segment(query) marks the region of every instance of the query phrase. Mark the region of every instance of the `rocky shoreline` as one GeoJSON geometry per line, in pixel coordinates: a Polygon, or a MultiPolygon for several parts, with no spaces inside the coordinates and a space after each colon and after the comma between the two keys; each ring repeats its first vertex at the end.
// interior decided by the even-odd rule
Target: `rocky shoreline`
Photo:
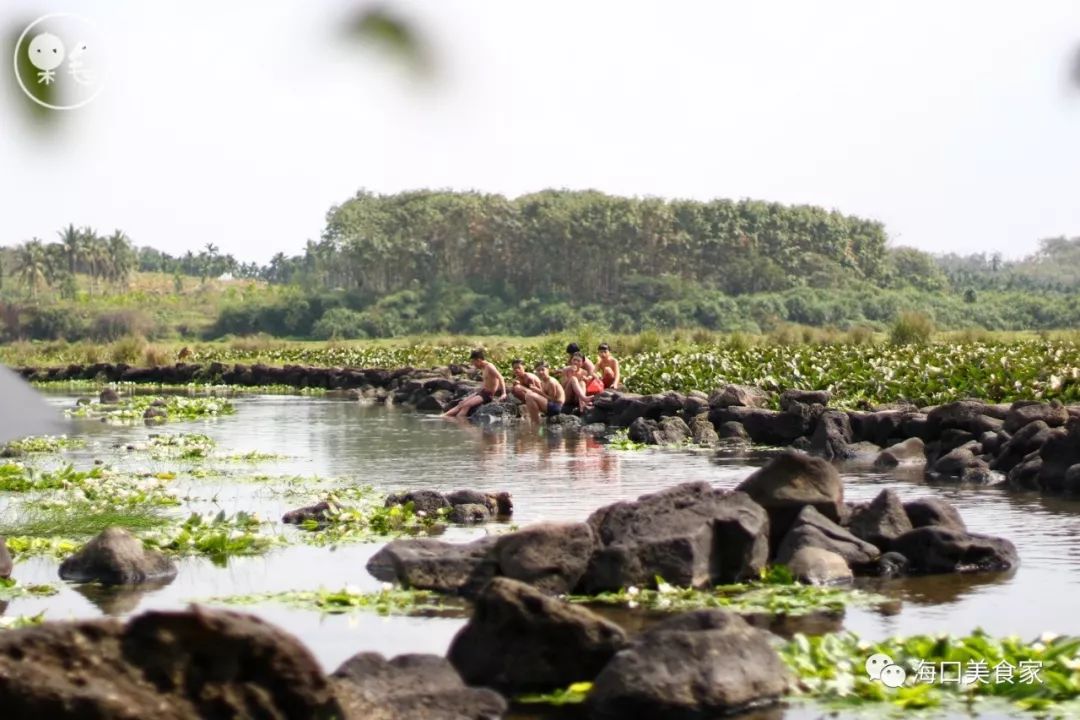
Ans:
{"type": "MultiPolygon", "coordinates": [[[[962,400],[930,408],[901,403],[862,410],[846,410],[829,407],[831,393],[821,390],[788,390],[776,396],[759,388],[730,385],[709,391],[669,392],[647,395],[608,391],[596,398],[593,409],[583,417],[566,414],[548,420],[564,428],[601,434],[626,427],[630,441],[653,445],[695,444],[735,455],[757,445],[796,448],[829,460],[863,460],[883,470],[902,465],[923,466],[927,480],[985,485],[1001,483],[1014,490],[1080,497],[1080,405],[1033,401],[996,404],[975,400],[962,400]]],[[[48,368],[17,368],[22,377],[35,382],[96,381],[168,385],[199,383],[233,385],[241,387],[277,386],[324,389],[330,397],[405,405],[422,412],[443,412],[480,385],[469,367],[456,365],[432,369],[403,368],[395,369],[322,368],[293,365],[274,367],[262,364],[188,363],[154,367],[133,367],[123,364],[98,363],[48,368]]],[[[484,405],[472,415],[475,422],[507,423],[522,418],[521,404],[511,397],[507,402],[484,405]]]]}

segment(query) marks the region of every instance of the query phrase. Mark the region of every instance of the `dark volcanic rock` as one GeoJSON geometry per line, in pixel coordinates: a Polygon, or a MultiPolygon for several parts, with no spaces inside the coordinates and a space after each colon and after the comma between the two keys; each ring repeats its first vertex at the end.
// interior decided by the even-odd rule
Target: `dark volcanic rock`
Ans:
{"type": "Polygon", "coordinates": [[[281,522],[287,524],[301,524],[309,520],[313,520],[317,522],[321,522],[327,519],[330,508],[330,503],[326,501],[322,501],[318,503],[293,510],[285,513],[282,517],[281,522]]]}
{"type": "Polygon", "coordinates": [[[503,692],[546,691],[593,678],[626,642],[626,635],[620,627],[579,606],[574,606],[547,596],[527,584],[504,578],[495,578],[476,599],[473,616],[454,638],[447,656],[467,684],[489,686],[503,692]]]}
{"type": "Polygon", "coordinates": [[[798,438],[808,434],[812,429],[813,416],[808,412],[780,412],[759,408],[731,407],[729,408],[715,408],[710,411],[710,420],[718,427],[727,422],[738,422],[742,424],[750,438],[756,443],[780,446],[788,445],[798,438]]]}
{"type": "Polygon", "coordinates": [[[457,524],[478,524],[486,522],[491,519],[492,515],[488,507],[482,504],[466,503],[453,505],[447,518],[449,522],[457,524]]]}
{"type": "Polygon", "coordinates": [[[963,532],[942,527],[921,527],[908,532],[895,539],[892,544],[894,550],[909,560],[911,572],[931,574],[936,573],[967,572],[997,570],[1007,570],[1018,564],[1019,560],[1014,544],[1005,539],[963,532]]]}
{"type": "Polygon", "coordinates": [[[685,421],[678,417],[663,417],[659,420],[658,427],[663,439],[663,444],[674,445],[678,445],[686,443],[692,436],[692,431],[685,421]]]}
{"type": "Polygon", "coordinates": [[[440,656],[415,654],[401,655],[389,660],[377,653],[365,652],[354,656],[341,665],[330,678],[347,719],[352,720],[495,720],[506,714],[507,701],[489,688],[468,688],[448,660],[440,656]]]}
{"type": "Polygon", "coordinates": [[[852,430],[847,413],[836,410],[827,410],[819,417],[811,439],[811,453],[828,460],[852,458],[853,454],[849,447],[852,442],[852,430]]]}
{"type": "Polygon", "coordinates": [[[1026,456],[1037,451],[1051,438],[1062,433],[1062,431],[1053,431],[1043,420],[1036,420],[1026,424],[1015,432],[1010,439],[1001,446],[991,466],[992,469],[1007,473],[1022,462],[1026,456]]]}
{"type": "Polygon", "coordinates": [[[379,580],[402,583],[405,587],[468,595],[476,594],[495,574],[498,567],[493,553],[497,536],[488,536],[470,543],[456,544],[426,538],[393,540],[371,557],[366,566],[367,570],[379,580]]]}
{"type": "Polygon", "coordinates": [[[73,582],[97,582],[110,585],[135,584],[168,580],[176,576],[177,570],[173,562],[157,551],[146,549],[140,540],[121,528],[108,528],[87,543],[84,547],[61,563],[58,573],[62,579],[73,582]]]}
{"type": "Polygon", "coordinates": [[[576,586],[585,572],[596,545],[592,529],[587,523],[541,523],[498,537],[494,551],[500,575],[524,582],[550,594],[563,594],[571,592],[576,586]]]}
{"type": "Polygon", "coordinates": [[[701,446],[715,446],[719,441],[719,435],[711,422],[708,418],[708,413],[701,413],[692,417],[689,423],[689,427],[691,431],[694,444],[701,446]]]}
{"type": "Polygon", "coordinates": [[[710,408],[735,406],[754,407],[763,407],[768,403],[769,395],[764,390],[751,386],[731,384],[715,392],[709,396],[708,403],[710,408]]]}
{"type": "Polygon", "coordinates": [[[116,390],[109,388],[104,388],[99,395],[99,402],[102,404],[115,404],[119,402],[119,396],[116,390]]]}
{"type": "Polygon", "coordinates": [[[717,429],[717,433],[721,439],[736,439],[749,441],[750,437],[742,423],[735,421],[728,421],[721,424],[717,429]]]}
{"type": "Polygon", "coordinates": [[[932,480],[943,481],[954,481],[967,484],[989,484],[993,478],[990,467],[986,461],[976,456],[977,442],[973,442],[956,448],[939,458],[927,472],[927,477],[932,480]]]}
{"type": "Polygon", "coordinates": [[[664,436],[661,432],[657,421],[643,417],[639,417],[629,424],[627,432],[628,439],[633,442],[651,445],[662,445],[666,440],[664,436]]]}
{"type": "Polygon", "coordinates": [[[342,712],[316,660],[296,638],[252,616],[198,608],[182,612],[148,612],[134,618],[125,626],[114,620],[55,622],[0,634],[0,704],[5,720],[41,720],[49,718],[132,720],[151,718],[158,720],[277,720],[342,718],[342,712]]]}
{"type": "Polygon", "coordinates": [[[629,647],[619,652],[596,678],[588,700],[592,718],[599,720],[624,720],[712,718],[728,714],[749,706],[777,700],[788,690],[790,673],[770,643],[768,633],[752,627],[736,614],[714,609],[682,614],[659,623],[637,637],[629,647]]]}
{"type": "Polygon", "coordinates": [[[1044,443],[1039,452],[1039,456],[1042,460],[1038,478],[1041,489],[1045,492],[1054,494],[1063,492],[1066,472],[1073,465],[1080,463],[1080,421],[1073,420],[1068,423],[1064,432],[1058,430],[1044,443]]]}
{"type": "Polygon", "coordinates": [[[796,404],[807,405],[819,405],[826,406],[831,398],[831,394],[827,391],[821,390],[816,391],[791,389],[785,391],[781,394],[779,403],[782,410],[791,410],[796,404]]]}
{"type": "Polygon", "coordinates": [[[1049,427],[1057,427],[1065,425],[1069,418],[1068,411],[1059,401],[1054,400],[1048,403],[1025,401],[1020,401],[1013,403],[1005,417],[1004,430],[1010,433],[1014,433],[1030,423],[1041,421],[1049,427]]]}
{"type": "Polygon", "coordinates": [[[951,504],[939,498],[931,496],[906,502],[902,505],[914,529],[915,528],[934,526],[960,531],[966,531],[966,526],[959,513],[951,504]]]}
{"type": "Polygon", "coordinates": [[[595,533],[599,547],[593,555],[581,584],[585,592],[592,593],[619,589],[632,585],[650,587],[658,576],[675,585],[692,586],[739,581],[757,576],[768,557],[768,518],[764,510],[743,493],[716,490],[704,482],[684,484],[641,497],[632,502],[620,502],[596,510],[587,521],[595,533]]]}
{"type": "Polygon", "coordinates": [[[445,496],[437,491],[423,489],[388,495],[385,501],[385,507],[391,507],[397,505],[405,505],[412,502],[414,512],[432,515],[443,509],[449,509],[451,505],[445,496]]]}
{"type": "Polygon", "coordinates": [[[781,564],[788,564],[797,551],[805,547],[815,547],[830,551],[842,557],[850,565],[858,567],[869,565],[881,555],[879,549],[870,543],[860,539],[813,508],[808,505],[798,515],[776,552],[776,561],[781,564]]]}
{"type": "Polygon", "coordinates": [[[963,400],[939,406],[930,411],[927,416],[927,431],[931,439],[935,439],[940,436],[942,431],[952,428],[962,430],[977,435],[988,430],[996,430],[1002,427],[1003,421],[990,416],[987,412],[993,412],[986,404],[977,401],[963,400]]]}
{"type": "Polygon", "coordinates": [[[883,551],[889,550],[892,540],[914,528],[898,495],[893,490],[883,489],[869,505],[854,512],[849,520],[848,528],[855,536],[873,544],[883,551]]]}
{"type": "Polygon", "coordinates": [[[787,451],[781,454],[743,481],[736,489],[746,493],[769,513],[771,546],[775,548],[786,534],[791,525],[804,506],[810,505],[832,521],[840,521],[843,510],[843,485],[837,470],[824,460],[799,453],[787,451]]]}

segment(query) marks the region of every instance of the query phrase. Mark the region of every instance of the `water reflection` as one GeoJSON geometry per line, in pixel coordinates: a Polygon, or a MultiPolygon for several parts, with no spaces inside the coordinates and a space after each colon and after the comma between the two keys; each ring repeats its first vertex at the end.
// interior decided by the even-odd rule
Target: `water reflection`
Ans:
{"type": "Polygon", "coordinates": [[[163,589],[172,583],[173,577],[167,580],[133,585],[105,585],[97,583],[85,583],[69,585],[73,590],[84,597],[100,610],[104,615],[115,616],[122,616],[132,612],[137,608],[144,597],[156,591],[163,589]]]}
{"type": "Polygon", "coordinates": [[[1017,572],[1015,568],[1005,572],[973,573],[932,575],[901,578],[870,578],[860,581],[859,587],[869,591],[919,604],[938,606],[957,603],[972,593],[985,592],[992,586],[1007,583],[1013,579],[1017,572]]]}

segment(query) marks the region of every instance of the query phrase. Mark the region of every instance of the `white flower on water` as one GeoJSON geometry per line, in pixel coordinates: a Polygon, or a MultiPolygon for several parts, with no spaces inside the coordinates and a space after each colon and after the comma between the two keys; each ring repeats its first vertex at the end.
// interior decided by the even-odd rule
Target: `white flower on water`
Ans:
{"type": "Polygon", "coordinates": [[[639,588],[635,586],[630,586],[626,592],[628,596],[633,597],[637,596],[640,592],[639,588]]]}
{"type": "Polygon", "coordinates": [[[352,595],[361,594],[361,589],[354,585],[346,585],[343,589],[345,593],[352,595]]]}
{"type": "Polygon", "coordinates": [[[426,515],[427,515],[425,511],[418,511],[414,514],[418,517],[426,517],[426,515]]]}
{"type": "Polygon", "coordinates": [[[631,609],[638,607],[638,603],[634,600],[630,600],[627,604],[627,607],[631,609]]]}
{"type": "Polygon", "coordinates": [[[1060,637],[1060,634],[1050,631],[1046,631],[1040,635],[1039,642],[1046,644],[1050,644],[1060,637]]]}
{"type": "Polygon", "coordinates": [[[382,582],[380,588],[382,592],[388,592],[393,590],[394,588],[393,584],[389,582],[382,582]]]}
{"type": "Polygon", "coordinates": [[[1063,384],[1063,377],[1055,375],[1051,375],[1049,382],[1050,389],[1055,391],[1060,390],[1063,384]]]}
{"type": "Polygon", "coordinates": [[[672,593],[676,590],[673,586],[664,581],[660,581],[657,586],[658,593],[665,594],[672,593]]]}

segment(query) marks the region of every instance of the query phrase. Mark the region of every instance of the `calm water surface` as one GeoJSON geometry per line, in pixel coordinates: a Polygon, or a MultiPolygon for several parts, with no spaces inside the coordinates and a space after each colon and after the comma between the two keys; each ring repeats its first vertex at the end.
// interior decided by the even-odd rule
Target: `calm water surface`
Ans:
{"type": "MultiPolygon", "coordinates": [[[[704,480],[723,488],[733,487],[764,461],[717,461],[708,454],[676,451],[611,452],[589,439],[527,429],[486,430],[394,408],[315,398],[276,395],[235,398],[237,414],[208,421],[176,423],[157,428],[106,425],[97,421],[73,421],[70,432],[87,436],[90,446],[70,454],[80,468],[99,457],[114,466],[177,470],[177,461],[156,461],[115,448],[117,444],[146,440],[150,433],[204,432],[215,439],[221,452],[265,451],[288,457],[254,465],[231,465],[231,476],[177,482],[199,512],[248,510],[273,519],[320,496],[299,480],[255,481],[237,475],[338,477],[388,490],[427,487],[449,490],[464,487],[512,492],[517,525],[543,520],[582,520],[597,507],[686,481],[704,480]]],[[[923,484],[920,475],[891,475],[848,466],[843,470],[847,500],[869,500],[884,487],[892,487],[905,499],[934,494],[956,504],[971,531],[1006,536],[1018,546],[1022,565],[1012,573],[906,579],[873,587],[902,601],[899,614],[849,609],[842,625],[869,637],[944,631],[963,634],[979,627],[994,633],[1033,637],[1045,631],[1080,635],[1080,618],[1074,608],[1080,574],[1080,503],[1012,495],[993,489],[961,489],[923,484]]],[[[231,559],[223,568],[196,557],[182,561],[177,579],[165,588],[103,598],[77,586],[64,586],[58,596],[11,601],[5,614],[30,614],[45,610],[49,619],[133,613],[151,608],[176,608],[211,597],[297,589],[339,588],[347,584],[372,590],[380,584],[365,572],[365,562],[380,546],[376,544],[321,548],[299,545],[277,549],[263,557],[231,559]]],[[[444,653],[464,619],[380,617],[369,614],[328,616],[270,605],[246,608],[300,636],[328,671],[357,651],[444,653]]],[[[18,565],[14,574],[21,581],[58,583],[56,562],[36,558],[18,565]]],[[[445,539],[466,540],[484,534],[485,530],[450,529],[445,539]]],[[[817,717],[819,712],[791,709],[784,718],[817,717]]],[[[74,396],[51,396],[56,406],[71,406],[74,396]]]]}

